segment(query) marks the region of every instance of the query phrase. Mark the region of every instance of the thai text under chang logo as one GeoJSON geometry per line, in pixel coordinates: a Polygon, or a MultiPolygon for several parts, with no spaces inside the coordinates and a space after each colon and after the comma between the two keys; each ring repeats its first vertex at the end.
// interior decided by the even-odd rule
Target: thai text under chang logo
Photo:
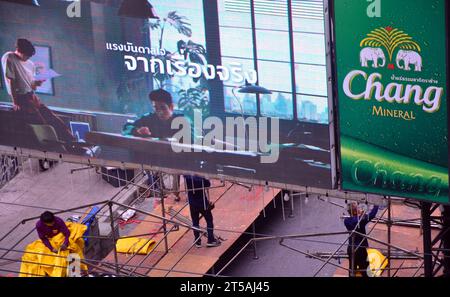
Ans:
{"type": "Polygon", "coordinates": [[[406,85],[392,82],[385,86],[379,81],[383,76],[379,73],[373,73],[368,76],[366,72],[359,70],[352,70],[345,78],[343,84],[343,88],[345,95],[352,99],[357,100],[362,99],[369,100],[373,98],[381,103],[384,100],[389,103],[410,104],[413,94],[414,96],[414,103],[419,106],[426,112],[433,113],[439,110],[443,93],[443,88],[434,86],[428,86],[424,92],[421,86],[408,84],[406,85]],[[363,78],[366,82],[366,87],[364,91],[360,93],[356,93],[357,91],[352,88],[354,79],[358,77],[363,78]]]}

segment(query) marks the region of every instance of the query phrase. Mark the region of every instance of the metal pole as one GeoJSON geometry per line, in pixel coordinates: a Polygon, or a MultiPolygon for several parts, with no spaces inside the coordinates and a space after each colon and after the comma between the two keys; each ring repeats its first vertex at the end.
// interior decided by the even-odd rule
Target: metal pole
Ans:
{"type": "MultiPolygon", "coordinates": [[[[354,229],[350,232],[349,236],[335,251],[323,264],[314,275],[315,278],[319,273],[339,251],[350,239],[353,235],[353,234],[358,233],[356,230],[363,216],[361,216],[358,220],[357,224],[354,229]]],[[[352,244],[352,249],[354,246],[354,241],[352,244]]],[[[366,236],[365,234],[362,236],[366,236]]]]}
{"type": "Polygon", "coordinates": [[[450,206],[448,206],[444,205],[443,208],[442,213],[443,227],[445,231],[445,234],[442,239],[444,251],[443,253],[444,257],[443,261],[444,265],[444,277],[450,277],[450,231],[449,233],[450,225],[450,206]]]}
{"type": "Polygon", "coordinates": [[[281,205],[282,213],[283,221],[285,221],[285,214],[284,199],[284,192],[282,189],[281,194],[281,205]]]}
{"type": "MultiPolygon", "coordinates": [[[[221,274],[244,250],[246,250],[249,245],[254,241],[276,240],[276,239],[280,240],[281,239],[291,239],[309,237],[317,237],[333,235],[341,235],[348,234],[348,232],[336,232],[334,233],[329,233],[305,234],[299,235],[277,236],[272,236],[262,237],[251,239],[226,263],[216,275],[217,276],[221,274]]],[[[283,245],[281,241],[279,245],[286,246],[284,245],[283,245]]],[[[332,262],[331,265],[335,265],[332,262]]],[[[348,269],[343,268],[347,271],[348,269]]],[[[319,259],[322,261],[324,260],[319,259]]]]}
{"type": "Polygon", "coordinates": [[[273,206],[275,210],[276,206],[276,200],[275,191],[273,187],[272,190],[272,198],[273,196],[272,200],[273,198],[272,202],[273,200],[273,206]]]}
{"type": "MultiPolygon", "coordinates": [[[[65,210],[59,210],[55,212],[53,212],[55,216],[56,215],[64,213],[73,212],[77,210],[86,208],[99,205],[99,204],[103,204],[103,205],[98,211],[98,212],[106,206],[110,201],[106,200],[107,201],[103,201],[85,205],[78,207],[65,210]]],[[[35,216],[37,217],[33,217],[22,220],[21,223],[24,224],[29,221],[32,221],[40,218],[40,216],[35,216]]]]}
{"type": "Polygon", "coordinates": [[[30,231],[17,242],[7,251],[2,255],[1,254],[0,259],[2,259],[4,257],[11,251],[15,248],[32,233],[33,233],[36,228],[34,228],[30,231]]]}
{"type": "MultiPolygon", "coordinates": [[[[320,258],[313,255],[308,252],[305,252],[295,248],[289,246],[283,243],[282,239],[279,243],[280,245],[289,249],[295,251],[304,255],[311,258],[324,262],[326,262],[325,260],[320,258]]],[[[346,271],[350,271],[349,269],[337,264],[327,262],[326,264],[342,269],[346,271]]]]}
{"type": "Polygon", "coordinates": [[[252,244],[253,239],[250,239],[235,255],[231,258],[229,262],[224,265],[219,272],[216,273],[216,276],[219,276],[222,272],[223,271],[240,255],[250,244],[251,242],[252,244]]]}
{"type": "Polygon", "coordinates": [[[291,212],[289,216],[291,218],[295,217],[294,216],[294,197],[293,192],[294,191],[290,190],[290,194],[289,192],[291,203],[291,212]]]}
{"type": "MultiPolygon", "coordinates": [[[[193,247],[195,245],[196,241],[193,241],[191,245],[189,247],[183,254],[176,262],[176,263],[172,265],[170,269],[168,269],[166,274],[165,275],[166,278],[173,270],[178,264],[178,263],[182,261],[182,260],[190,251],[193,247]]],[[[214,272],[214,265],[212,268],[212,274],[216,274],[214,272]]]]}
{"type": "Polygon", "coordinates": [[[431,203],[425,202],[421,202],[422,226],[423,224],[423,237],[424,259],[424,277],[432,277],[433,271],[432,259],[431,230],[431,224],[430,215],[431,203]]]}
{"type": "MultiPolygon", "coordinates": [[[[179,221],[175,222],[173,219],[187,206],[188,206],[188,202],[185,205],[174,214],[169,213],[170,219],[166,219],[147,212],[129,207],[128,208],[151,216],[156,217],[164,221],[167,221],[173,224],[175,224],[164,236],[156,245],[154,249],[159,246],[162,241],[166,238],[169,233],[175,230],[179,231],[178,230],[178,225],[180,225],[189,229],[196,229],[203,233],[206,232],[202,230],[195,228],[191,226],[185,222],[179,221]]],[[[226,191],[219,196],[215,201],[216,202],[220,200],[234,185],[235,184],[231,184],[226,190],[226,191]]],[[[139,264],[140,265],[152,254],[150,253],[144,257],[139,264]]],[[[136,255],[132,255],[125,263],[125,264],[129,263],[133,258],[136,255]]],[[[158,231],[162,229],[163,225],[158,229],[158,231]]],[[[149,269],[146,274],[150,273],[150,269],[149,269]]],[[[120,205],[122,205],[116,202],[115,203],[115,204],[120,205]]],[[[126,265],[122,264],[122,268],[126,265]]],[[[225,186],[225,184],[222,185],[225,186]]],[[[167,191],[164,192],[167,193],[167,191]]]]}
{"type": "MultiPolygon", "coordinates": [[[[152,253],[148,253],[145,257],[141,259],[141,260],[137,265],[136,267],[140,267],[151,255],[153,255],[152,253]]],[[[167,234],[164,235],[164,237],[167,237],[170,232],[175,231],[176,228],[178,231],[178,227],[174,225],[175,226],[172,226],[167,234]]],[[[160,244],[162,241],[161,239],[153,248],[153,250],[157,250],[156,249],[160,244]]],[[[150,273],[151,269],[148,269],[145,274],[146,275],[148,275],[150,273]]],[[[130,275],[135,272],[137,268],[134,268],[130,273],[130,275]]],[[[130,261],[128,261],[121,267],[125,267],[128,262],[130,261]]],[[[136,255],[136,253],[132,256],[136,255]]]]}
{"type": "Polygon", "coordinates": [[[159,175],[159,179],[160,191],[161,203],[163,222],[163,230],[165,234],[164,240],[165,248],[166,253],[168,253],[169,248],[168,245],[167,233],[167,229],[165,215],[164,196],[164,185],[162,175],[159,175]]]}
{"type": "Polygon", "coordinates": [[[253,259],[256,260],[260,258],[257,255],[256,239],[256,231],[255,224],[253,221],[252,225],[253,235],[253,248],[254,254],[253,259]]]}
{"type": "Polygon", "coordinates": [[[302,192],[299,196],[299,212],[298,212],[301,219],[302,215],[302,207],[303,209],[302,202],[302,192]]]}
{"type": "Polygon", "coordinates": [[[355,271],[355,234],[353,233],[352,232],[351,237],[352,239],[350,243],[352,248],[352,252],[351,257],[349,260],[351,265],[350,264],[350,269],[349,271],[350,277],[354,277],[356,276],[355,271]]]}
{"type": "Polygon", "coordinates": [[[266,218],[266,214],[265,209],[266,208],[265,201],[265,194],[266,190],[264,189],[263,188],[262,195],[262,203],[263,209],[262,207],[263,217],[266,218]]]}
{"type": "Polygon", "coordinates": [[[421,254],[407,250],[399,246],[391,244],[387,244],[386,242],[379,240],[373,237],[369,236],[365,234],[360,233],[356,231],[355,230],[355,234],[365,237],[370,240],[385,246],[390,246],[395,249],[401,251],[405,253],[416,257],[420,259],[422,259],[424,258],[421,254]]]}
{"type": "Polygon", "coordinates": [[[116,274],[119,275],[118,258],[117,250],[116,245],[115,229],[114,224],[114,220],[112,206],[112,201],[108,202],[110,217],[110,223],[112,234],[113,246],[114,250],[114,254],[115,266],[116,274]]]}
{"type": "Polygon", "coordinates": [[[22,222],[21,222],[16,225],[10,230],[1,238],[0,237],[0,242],[4,240],[7,237],[13,232],[21,225],[22,225],[22,222]]]}
{"type": "MultiPolygon", "coordinates": [[[[433,277],[437,276],[436,275],[443,266],[444,264],[444,262],[440,262],[440,263],[438,266],[438,268],[434,269],[435,266],[436,268],[436,265],[439,259],[439,254],[440,254],[442,250],[441,250],[443,245],[443,241],[441,239],[439,246],[439,248],[435,249],[434,248],[431,250],[436,251],[438,251],[434,254],[433,255],[434,257],[432,267],[433,267],[433,277]]],[[[431,245],[434,246],[433,241],[431,245]]],[[[443,260],[445,260],[444,258],[443,260]]]]}
{"type": "Polygon", "coordinates": [[[391,235],[392,219],[391,206],[392,206],[391,202],[391,198],[392,197],[388,196],[388,218],[387,229],[388,235],[387,233],[388,247],[387,258],[388,262],[387,266],[388,270],[388,277],[391,277],[391,245],[390,247],[391,241],[391,235]]]}

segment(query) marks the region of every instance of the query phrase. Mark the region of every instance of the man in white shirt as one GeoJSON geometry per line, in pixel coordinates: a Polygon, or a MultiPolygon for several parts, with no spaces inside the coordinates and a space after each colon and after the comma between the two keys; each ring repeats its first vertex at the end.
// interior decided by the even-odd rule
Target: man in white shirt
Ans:
{"type": "Polygon", "coordinates": [[[35,70],[35,66],[33,62],[29,60],[35,53],[35,49],[31,42],[26,39],[18,39],[16,45],[16,50],[5,53],[1,60],[7,90],[9,95],[12,97],[13,107],[19,117],[26,124],[47,124],[52,126],[55,130],[60,140],[67,142],[72,142],[77,139],[71,133],[69,129],[60,118],[41,102],[34,92],[44,81],[34,80],[35,70]]]}

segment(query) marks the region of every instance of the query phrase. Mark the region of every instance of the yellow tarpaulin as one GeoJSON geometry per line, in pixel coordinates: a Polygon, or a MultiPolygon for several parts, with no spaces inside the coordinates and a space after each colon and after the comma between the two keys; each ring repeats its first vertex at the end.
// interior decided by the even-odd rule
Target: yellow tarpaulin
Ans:
{"type": "Polygon", "coordinates": [[[374,277],[378,277],[382,274],[384,267],[385,269],[388,264],[388,259],[379,251],[375,249],[369,248],[367,250],[368,256],[368,260],[370,264],[370,271],[368,271],[368,275],[374,277]]]}
{"type": "Polygon", "coordinates": [[[142,254],[146,255],[152,251],[156,243],[154,240],[136,237],[130,237],[132,238],[127,238],[119,239],[116,244],[116,248],[117,252],[131,254],[142,254]]]}
{"type": "MultiPolygon", "coordinates": [[[[60,233],[50,239],[50,244],[59,251],[57,255],[47,248],[41,240],[37,240],[27,246],[23,254],[19,277],[35,277],[40,276],[63,277],[67,276],[67,257],[71,254],[75,253],[82,259],[84,259],[83,253],[84,247],[84,241],[82,237],[88,226],[76,223],[65,222],[70,232],[69,245],[67,250],[64,251],[58,250],[65,240],[64,234],[60,233]]],[[[87,265],[82,263],[81,266],[81,270],[87,270],[87,265]]]]}

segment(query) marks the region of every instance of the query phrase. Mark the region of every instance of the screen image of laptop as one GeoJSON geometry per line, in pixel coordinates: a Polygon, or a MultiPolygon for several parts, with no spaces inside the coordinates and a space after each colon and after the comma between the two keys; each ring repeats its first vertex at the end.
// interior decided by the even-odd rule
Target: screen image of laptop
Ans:
{"type": "Polygon", "coordinates": [[[78,122],[70,121],[70,127],[72,134],[76,137],[78,142],[85,142],[85,136],[87,132],[90,132],[90,124],[85,122],[78,122]]]}

